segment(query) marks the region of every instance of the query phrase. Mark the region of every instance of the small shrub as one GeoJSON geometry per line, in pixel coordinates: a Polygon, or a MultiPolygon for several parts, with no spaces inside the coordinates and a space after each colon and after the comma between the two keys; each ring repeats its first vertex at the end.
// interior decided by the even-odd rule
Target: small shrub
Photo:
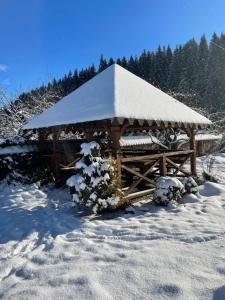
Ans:
{"type": "Polygon", "coordinates": [[[91,208],[94,213],[97,213],[107,209],[117,207],[120,201],[120,197],[122,194],[119,184],[116,178],[115,168],[112,163],[100,157],[100,147],[98,143],[94,142],[84,143],[81,146],[81,158],[75,165],[75,175],[71,176],[67,181],[67,185],[70,187],[70,191],[73,196],[73,201],[78,205],[79,205],[91,208]]]}
{"type": "Polygon", "coordinates": [[[203,171],[202,173],[203,177],[205,180],[217,183],[219,182],[219,179],[216,173],[215,172],[214,167],[215,169],[215,157],[213,155],[209,155],[205,161],[203,165],[203,171]]]}
{"type": "Polygon", "coordinates": [[[199,190],[198,189],[198,185],[196,181],[191,177],[187,177],[185,178],[184,178],[183,182],[186,193],[190,193],[197,194],[199,190]]]}
{"type": "Polygon", "coordinates": [[[166,177],[161,177],[157,180],[156,185],[156,187],[153,198],[154,202],[158,205],[160,205],[167,206],[171,200],[179,201],[181,199],[185,191],[183,184],[176,178],[166,177]]]}
{"type": "Polygon", "coordinates": [[[0,155],[0,181],[5,180],[9,185],[13,182],[19,182],[25,184],[33,183],[38,182],[42,185],[44,185],[54,180],[53,179],[51,171],[42,165],[38,153],[31,153],[17,153],[5,155],[0,155]]]}

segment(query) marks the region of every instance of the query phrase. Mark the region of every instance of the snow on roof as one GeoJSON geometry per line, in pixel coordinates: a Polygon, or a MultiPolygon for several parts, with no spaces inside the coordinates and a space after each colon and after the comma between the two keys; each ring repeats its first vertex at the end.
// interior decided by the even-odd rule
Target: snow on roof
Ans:
{"type": "MultiPolygon", "coordinates": [[[[221,140],[222,138],[222,134],[217,134],[219,135],[214,134],[206,133],[208,134],[199,133],[201,134],[196,134],[195,139],[196,141],[200,141],[215,140],[221,140]]],[[[181,134],[176,138],[179,140],[183,139],[187,140],[190,138],[185,134],[181,134]]]]}
{"type": "Polygon", "coordinates": [[[166,122],[190,124],[207,125],[211,124],[211,121],[175,99],[115,63],[103,71],[74,91],[65,97],[53,106],[31,120],[24,127],[24,129],[42,128],[51,126],[71,124],[106,119],[110,119],[115,117],[122,118],[152,121],[162,121],[166,122]]]}
{"type": "MultiPolygon", "coordinates": [[[[160,141],[154,136],[150,137],[149,135],[140,135],[136,136],[131,135],[127,136],[122,136],[120,139],[120,145],[121,147],[125,147],[141,145],[149,145],[153,143],[160,144],[160,141]]],[[[216,140],[220,140],[222,139],[222,135],[210,134],[198,134],[195,136],[195,140],[198,141],[216,140]]],[[[189,140],[189,137],[185,134],[181,134],[177,136],[178,141],[179,140],[189,140]]]]}
{"type": "Polygon", "coordinates": [[[120,139],[120,146],[123,147],[133,146],[140,145],[146,145],[154,143],[160,143],[160,142],[156,137],[152,136],[152,137],[145,135],[140,135],[138,136],[122,136],[120,139]]]}

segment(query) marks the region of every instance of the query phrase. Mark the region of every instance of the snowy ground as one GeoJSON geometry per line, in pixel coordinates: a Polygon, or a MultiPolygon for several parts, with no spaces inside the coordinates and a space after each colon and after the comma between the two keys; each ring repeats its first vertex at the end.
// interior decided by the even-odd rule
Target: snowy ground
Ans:
{"type": "MultiPolygon", "coordinates": [[[[130,299],[212,299],[220,300],[225,299],[225,188],[224,184],[205,183],[200,189],[201,197],[191,196],[185,196],[183,205],[164,208],[157,207],[147,201],[136,207],[129,213],[119,213],[98,218],[82,217],[69,205],[69,195],[63,190],[55,190],[40,191],[36,185],[9,187],[0,184],[0,299],[130,299]]],[[[222,170],[225,166],[225,157],[220,156],[218,166],[222,170]]]]}

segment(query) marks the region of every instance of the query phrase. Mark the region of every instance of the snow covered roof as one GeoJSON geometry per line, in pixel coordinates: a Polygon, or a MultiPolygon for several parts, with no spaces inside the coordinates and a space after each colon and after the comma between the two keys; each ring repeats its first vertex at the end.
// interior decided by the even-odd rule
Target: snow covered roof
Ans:
{"type": "Polygon", "coordinates": [[[24,127],[24,129],[42,128],[59,125],[74,124],[83,122],[110,119],[116,117],[120,119],[128,118],[126,119],[146,120],[149,122],[168,122],[182,124],[195,124],[203,126],[211,125],[211,121],[175,99],[115,63],[103,71],[74,91],[65,97],[53,106],[31,120],[24,127]]]}
{"type": "MultiPolygon", "coordinates": [[[[125,147],[141,145],[149,145],[153,143],[160,144],[160,142],[155,136],[143,135],[133,136],[135,135],[130,135],[128,136],[122,136],[120,139],[120,145],[121,147],[125,147]]],[[[222,135],[210,134],[196,134],[195,139],[197,141],[219,140],[223,139],[222,138],[222,135]]],[[[189,140],[189,137],[185,134],[181,134],[177,136],[178,141],[179,140],[189,140]]]]}
{"type": "Polygon", "coordinates": [[[153,143],[160,143],[160,142],[157,138],[153,136],[151,137],[147,135],[132,136],[132,135],[130,136],[122,136],[120,139],[120,146],[123,147],[133,146],[142,145],[148,145],[153,143]]]}
{"type": "MultiPolygon", "coordinates": [[[[219,135],[209,133],[205,134],[203,133],[199,133],[201,134],[196,134],[195,139],[196,141],[200,141],[215,140],[221,140],[222,138],[222,134],[217,134],[219,135]]],[[[187,140],[189,139],[187,135],[185,134],[181,134],[176,138],[179,140],[183,139],[187,139],[187,140]]]]}

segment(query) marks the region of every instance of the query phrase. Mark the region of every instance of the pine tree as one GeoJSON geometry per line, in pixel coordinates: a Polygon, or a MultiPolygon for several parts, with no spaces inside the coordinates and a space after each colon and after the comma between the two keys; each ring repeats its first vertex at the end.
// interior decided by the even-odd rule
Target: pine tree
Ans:
{"type": "Polygon", "coordinates": [[[222,34],[220,38],[214,33],[210,43],[209,55],[208,72],[209,73],[207,85],[206,96],[207,104],[212,106],[216,105],[218,107],[224,106],[225,84],[225,67],[224,69],[225,61],[225,55],[223,49],[221,48],[224,42],[224,39],[222,34]]]}
{"type": "Polygon", "coordinates": [[[181,62],[182,66],[180,82],[178,88],[180,91],[188,93],[193,92],[195,87],[197,78],[196,79],[197,70],[198,50],[198,46],[195,40],[193,39],[192,39],[185,44],[182,49],[182,58],[181,56],[182,61],[181,62]]]}
{"type": "Polygon", "coordinates": [[[157,88],[158,87],[162,86],[162,83],[164,79],[164,59],[165,59],[163,51],[162,51],[160,46],[159,46],[155,54],[154,67],[154,84],[157,88]]]}
{"type": "Polygon", "coordinates": [[[204,103],[204,97],[206,93],[207,84],[208,80],[208,66],[209,54],[209,50],[206,38],[204,34],[201,38],[199,46],[198,54],[197,67],[197,75],[195,85],[195,90],[198,90],[199,100],[202,106],[204,103]]]}
{"type": "Polygon", "coordinates": [[[106,59],[105,60],[102,54],[100,57],[100,60],[99,65],[98,72],[100,72],[107,68],[108,65],[106,59]]]}
{"type": "Polygon", "coordinates": [[[168,91],[169,89],[169,80],[170,70],[172,62],[173,57],[173,53],[169,45],[168,44],[166,51],[166,56],[165,61],[166,59],[165,68],[165,83],[164,81],[165,90],[168,91]]]}
{"type": "Polygon", "coordinates": [[[168,84],[167,84],[169,92],[170,91],[178,91],[179,84],[181,79],[182,61],[182,48],[181,46],[177,46],[174,51],[172,59],[169,70],[168,84]]]}
{"type": "Polygon", "coordinates": [[[108,62],[108,66],[113,65],[115,63],[113,59],[114,58],[110,58],[108,62]]]}
{"type": "Polygon", "coordinates": [[[89,143],[85,143],[81,144],[81,159],[75,164],[75,168],[76,174],[71,177],[67,180],[67,184],[70,188],[73,196],[73,200],[77,205],[84,206],[91,208],[94,213],[100,212],[108,208],[111,208],[119,204],[122,193],[116,182],[114,173],[114,169],[107,160],[104,160],[100,155],[100,148],[99,144],[94,141],[89,143]]]}
{"type": "Polygon", "coordinates": [[[133,58],[133,56],[130,56],[130,58],[127,64],[127,69],[131,72],[137,75],[139,75],[140,71],[139,69],[139,65],[138,62],[137,57],[133,58]]]}
{"type": "Polygon", "coordinates": [[[121,64],[122,67],[127,69],[128,65],[126,57],[122,57],[121,64]]]}

